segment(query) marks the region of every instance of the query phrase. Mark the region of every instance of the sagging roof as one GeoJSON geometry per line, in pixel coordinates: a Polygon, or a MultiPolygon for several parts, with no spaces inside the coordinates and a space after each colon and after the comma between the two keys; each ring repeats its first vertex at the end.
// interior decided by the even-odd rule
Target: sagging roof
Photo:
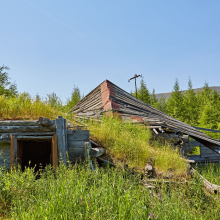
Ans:
{"type": "Polygon", "coordinates": [[[72,111],[75,115],[84,117],[89,118],[98,118],[102,116],[105,112],[110,111],[115,111],[120,114],[123,119],[131,119],[147,123],[152,126],[152,125],[156,126],[158,125],[164,128],[174,130],[188,135],[209,148],[218,153],[220,153],[220,142],[210,137],[191,126],[176,119],[166,114],[143,102],[117,86],[111,82],[106,80],[98,86],[87,95],[81,100],[73,107],[72,111]]]}

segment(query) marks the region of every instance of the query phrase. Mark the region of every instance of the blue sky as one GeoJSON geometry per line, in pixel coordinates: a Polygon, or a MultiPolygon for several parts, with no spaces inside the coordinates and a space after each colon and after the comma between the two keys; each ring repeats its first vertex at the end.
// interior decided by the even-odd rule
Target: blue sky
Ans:
{"type": "Polygon", "coordinates": [[[203,87],[205,80],[212,86],[220,86],[220,1],[192,0],[109,0],[1,0],[0,27],[0,65],[7,65],[10,69],[9,74],[12,80],[16,82],[19,92],[27,91],[33,96],[38,94],[44,97],[48,94],[54,92],[64,101],[69,97],[74,85],[78,86],[85,95],[103,81],[107,79],[129,92],[134,89],[134,82],[128,83],[128,79],[137,74],[142,74],[149,90],[155,89],[156,93],[171,92],[176,77],[178,79],[182,90],[186,89],[189,76],[192,80],[194,88],[203,87]]]}

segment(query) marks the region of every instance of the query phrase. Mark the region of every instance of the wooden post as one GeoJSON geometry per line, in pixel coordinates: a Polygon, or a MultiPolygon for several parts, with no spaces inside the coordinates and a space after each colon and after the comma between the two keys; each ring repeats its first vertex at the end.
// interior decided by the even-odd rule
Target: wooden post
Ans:
{"type": "Polygon", "coordinates": [[[12,136],[14,135],[11,135],[11,142],[10,157],[10,168],[13,169],[14,169],[15,163],[15,159],[17,156],[17,139],[12,136]]]}
{"type": "Polygon", "coordinates": [[[58,119],[56,119],[56,129],[57,141],[58,151],[58,155],[59,161],[61,161],[66,165],[67,162],[66,157],[67,146],[66,135],[67,131],[66,130],[65,120],[62,116],[58,116],[58,119]]]}
{"type": "Polygon", "coordinates": [[[55,134],[52,139],[52,165],[54,168],[58,167],[58,159],[57,144],[57,135],[55,134]]]}

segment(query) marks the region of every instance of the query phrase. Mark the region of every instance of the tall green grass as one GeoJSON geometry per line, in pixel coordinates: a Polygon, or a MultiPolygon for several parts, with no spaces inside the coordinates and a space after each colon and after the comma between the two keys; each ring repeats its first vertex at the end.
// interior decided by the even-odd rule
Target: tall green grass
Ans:
{"type": "Polygon", "coordinates": [[[121,161],[127,164],[131,167],[135,167],[139,168],[144,169],[146,163],[153,163],[153,164],[158,172],[171,173],[175,175],[185,175],[188,168],[188,164],[184,160],[180,158],[180,154],[178,150],[173,148],[170,144],[163,141],[155,141],[152,136],[151,131],[147,127],[133,124],[131,123],[122,123],[120,119],[115,117],[106,117],[108,118],[103,118],[101,123],[97,122],[91,121],[89,125],[89,129],[93,140],[97,142],[102,146],[106,148],[116,161],[121,161]]]}
{"type": "Polygon", "coordinates": [[[40,173],[40,178],[36,180],[32,169],[26,169],[23,173],[19,170],[10,173],[0,170],[0,203],[1,207],[0,211],[1,217],[12,219],[34,219],[52,219],[117,219],[121,220],[128,219],[149,219],[149,215],[154,219],[171,219],[184,219],[188,220],[201,219],[219,219],[219,200],[213,201],[211,197],[205,195],[199,182],[192,182],[187,185],[176,185],[170,186],[166,184],[157,184],[155,189],[149,190],[140,179],[124,170],[107,168],[102,168],[92,171],[85,166],[79,165],[67,168],[61,165],[54,173],[48,166],[45,172],[40,173]]]}
{"type": "Polygon", "coordinates": [[[54,118],[58,116],[59,112],[50,106],[46,101],[42,101],[39,99],[33,100],[27,93],[23,93],[19,95],[14,97],[6,97],[3,95],[0,96],[0,119],[25,119],[23,120],[30,119],[38,119],[39,117],[43,117],[54,118]]]}
{"type": "Polygon", "coordinates": [[[196,168],[201,175],[203,176],[209,181],[214,184],[220,185],[220,164],[214,163],[209,163],[207,164],[202,166],[196,167],[196,168]]]}

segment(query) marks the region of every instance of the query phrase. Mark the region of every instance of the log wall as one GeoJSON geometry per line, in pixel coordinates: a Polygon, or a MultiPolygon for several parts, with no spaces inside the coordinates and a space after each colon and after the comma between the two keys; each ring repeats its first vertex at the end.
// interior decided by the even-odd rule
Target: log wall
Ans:
{"type": "Polygon", "coordinates": [[[21,140],[26,139],[34,141],[41,139],[52,139],[56,133],[57,150],[57,154],[59,158],[59,161],[63,161],[66,165],[68,158],[71,163],[75,163],[81,159],[83,160],[85,156],[84,149],[84,143],[89,141],[89,130],[69,130],[66,126],[66,119],[59,115],[58,119],[52,121],[46,118],[41,118],[37,121],[0,121],[0,153],[1,151],[0,160],[0,166],[4,165],[8,168],[10,168],[10,153],[12,158],[17,158],[17,152],[10,152],[11,146],[11,134],[15,139],[17,144],[17,140],[21,140]],[[69,158],[65,157],[67,152],[69,158]]]}

